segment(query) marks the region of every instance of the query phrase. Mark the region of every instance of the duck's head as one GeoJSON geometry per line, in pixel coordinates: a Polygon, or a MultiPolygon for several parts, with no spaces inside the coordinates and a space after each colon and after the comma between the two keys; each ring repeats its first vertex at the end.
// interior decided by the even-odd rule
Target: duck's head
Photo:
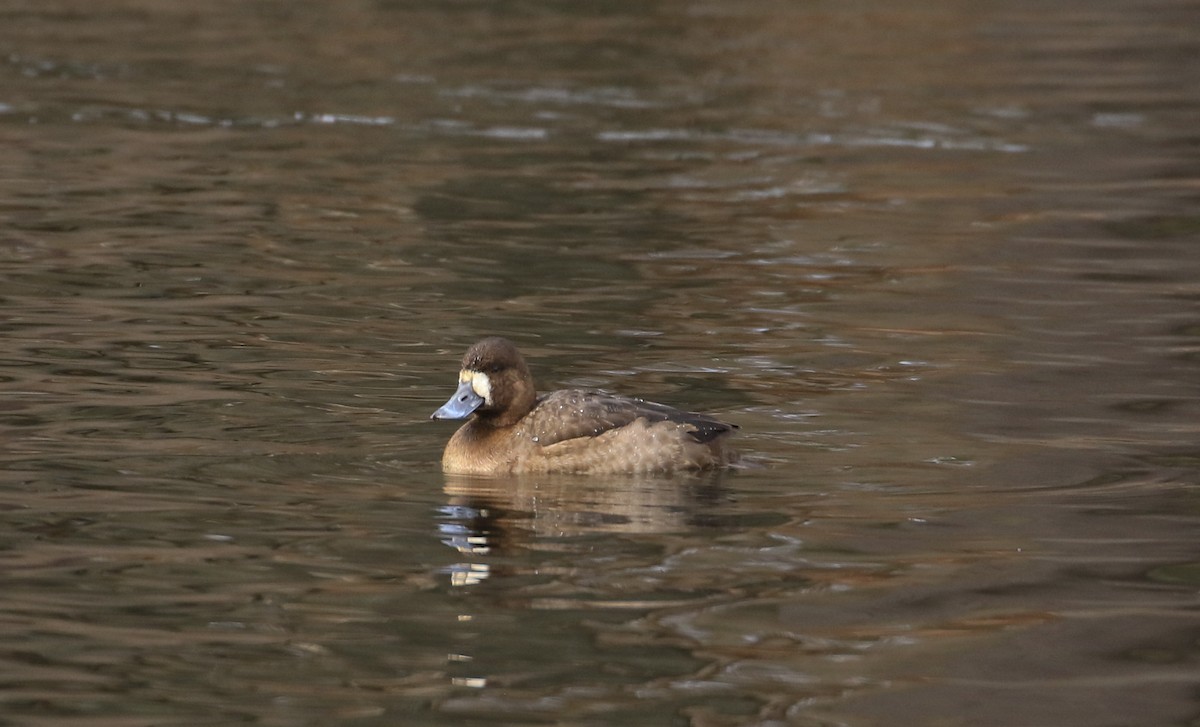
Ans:
{"type": "Polygon", "coordinates": [[[432,414],[431,419],[465,419],[473,414],[497,426],[504,426],[514,423],[532,409],[536,401],[536,393],[531,375],[523,358],[513,343],[501,337],[488,337],[474,344],[464,356],[457,390],[447,403],[432,414]]]}

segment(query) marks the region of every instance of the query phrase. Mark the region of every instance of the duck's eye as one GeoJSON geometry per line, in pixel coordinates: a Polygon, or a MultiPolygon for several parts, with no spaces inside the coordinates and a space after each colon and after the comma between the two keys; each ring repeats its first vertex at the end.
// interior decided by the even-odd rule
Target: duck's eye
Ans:
{"type": "Polygon", "coordinates": [[[494,374],[499,372],[504,368],[498,364],[492,364],[485,368],[485,373],[494,374]]]}

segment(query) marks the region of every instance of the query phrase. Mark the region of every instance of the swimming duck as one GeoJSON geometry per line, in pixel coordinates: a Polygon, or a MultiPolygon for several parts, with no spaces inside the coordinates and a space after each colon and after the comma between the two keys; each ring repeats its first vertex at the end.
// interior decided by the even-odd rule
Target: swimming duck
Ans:
{"type": "Polygon", "coordinates": [[[530,473],[647,473],[705,469],[729,464],[734,458],[725,441],[737,427],[706,416],[635,398],[624,397],[593,390],[565,389],[538,396],[529,369],[515,345],[502,337],[488,337],[471,346],[463,358],[457,390],[447,403],[432,414],[431,419],[470,419],[449,439],[441,463],[446,473],[488,475],[530,473]]]}

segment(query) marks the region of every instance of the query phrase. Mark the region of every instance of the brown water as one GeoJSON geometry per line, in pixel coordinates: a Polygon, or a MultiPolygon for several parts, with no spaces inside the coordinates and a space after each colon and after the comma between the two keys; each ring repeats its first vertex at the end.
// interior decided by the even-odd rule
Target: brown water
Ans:
{"type": "Polygon", "coordinates": [[[211,2],[17,0],[0,10],[0,725],[123,727],[159,725],[1190,725],[1200,720],[1200,63],[1200,5],[1191,0],[712,2],[211,2]],[[476,337],[499,333],[520,342],[543,386],[592,385],[715,413],[742,426],[741,446],[760,467],[687,480],[550,478],[509,481],[446,478],[436,464],[452,426],[425,420],[453,389],[459,355],[476,337]]]}

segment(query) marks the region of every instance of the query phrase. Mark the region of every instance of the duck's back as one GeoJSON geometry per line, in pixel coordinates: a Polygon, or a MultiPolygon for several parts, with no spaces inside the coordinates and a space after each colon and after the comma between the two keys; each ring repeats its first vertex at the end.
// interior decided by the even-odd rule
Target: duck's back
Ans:
{"type": "Polygon", "coordinates": [[[573,389],[556,391],[542,397],[520,424],[521,435],[536,446],[516,469],[523,471],[597,473],[656,472],[711,468],[729,463],[733,458],[724,441],[737,427],[704,415],[687,412],[653,402],[612,395],[604,392],[573,389]]]}

